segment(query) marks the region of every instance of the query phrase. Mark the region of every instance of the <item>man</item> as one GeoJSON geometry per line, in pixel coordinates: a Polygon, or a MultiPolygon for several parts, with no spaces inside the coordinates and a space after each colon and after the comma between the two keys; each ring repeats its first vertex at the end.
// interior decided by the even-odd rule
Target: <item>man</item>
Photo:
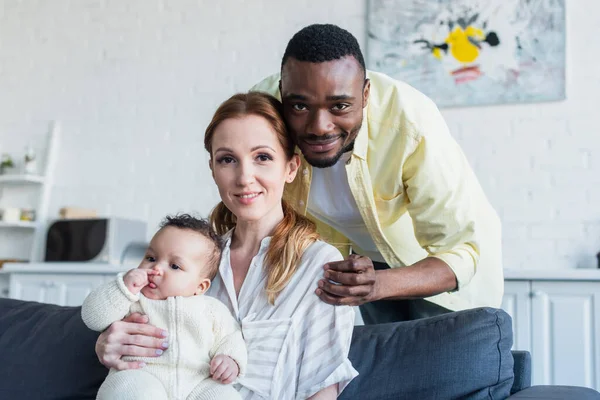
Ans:
{"type": "Polygon", "coordinates": [[[360,305],[365,323],[378,323],[421,318],[451,311],[483,306],[499,307],[503,293],[500,223],[460,148],[451,136],[440,112],[430,99],[410,86],[379,73],[367,71],[357,40],[348,32],[335,25],[310,25],[297,33],[289,42],[282,60],[281,72],[266,79],[253,88],[280,97],[290,132],[303,156],[299,177],[286,188],[286,198],[299,210],[315,220],[323,237],[349,255],[345,261],[325,265],[325,276],[315,293],[324,301],[331,304],[360,305]]]}

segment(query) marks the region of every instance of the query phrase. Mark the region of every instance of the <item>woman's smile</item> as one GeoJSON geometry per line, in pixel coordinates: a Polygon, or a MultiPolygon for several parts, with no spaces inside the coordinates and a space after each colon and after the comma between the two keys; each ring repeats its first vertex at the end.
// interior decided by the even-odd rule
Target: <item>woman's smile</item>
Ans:
{"type": "Polygon", "coordinates": [[[237,194],[235,196],[239,202],[245,205],[249,205],[253,203],[261,194],[262,196],[262,192],[243,192],[245,193],[237,194]]]}

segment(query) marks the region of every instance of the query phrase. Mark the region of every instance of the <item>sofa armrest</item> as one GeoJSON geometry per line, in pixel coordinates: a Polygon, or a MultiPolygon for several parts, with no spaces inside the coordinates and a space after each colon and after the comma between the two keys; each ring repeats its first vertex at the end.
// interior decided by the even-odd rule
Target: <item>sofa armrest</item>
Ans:
{"type": "Polygon", "coordinates": [[[600,400],[600,393],[594,390],[589,388],[570,386],[532,386],[510,396],[507,400],[588,400],[600,400]]]}
{"type": "Polygon", "coordinates": [[[517,392],[521,391],[531,386],[531,373],[532,375],[531,367],[532,369],[531,354],[526,351],[512,351],[514,362],[514,381],[510,393],[513,394],[517,392]]]}

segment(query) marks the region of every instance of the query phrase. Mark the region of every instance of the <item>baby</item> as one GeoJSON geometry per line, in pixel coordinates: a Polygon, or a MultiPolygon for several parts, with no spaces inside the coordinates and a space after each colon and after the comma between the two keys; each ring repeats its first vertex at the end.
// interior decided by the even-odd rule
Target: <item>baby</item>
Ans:
{"type": "Polygon", "coordinates": [[[131,313],[137,312],[147,315],[150,323],[169,332],[169,348],[159,357],[123,357],[127,361],[141,361],[147,365],[141,369],[119,371],[112,368],[98,392],[98,399],[241,399],[240,394],[229,384],[244,373],[247,361],[247,352],[239,326],[226,307],[216,299],[203,295],[208,289],[218,269],[223,243],[206,221],[183,214],[165,219],[151,241],[144,258],[138,268],[118,275],[116,279],[95,289],[85,300],[82,309],[83,320],[90,329],[102,331],[131,313]]]}

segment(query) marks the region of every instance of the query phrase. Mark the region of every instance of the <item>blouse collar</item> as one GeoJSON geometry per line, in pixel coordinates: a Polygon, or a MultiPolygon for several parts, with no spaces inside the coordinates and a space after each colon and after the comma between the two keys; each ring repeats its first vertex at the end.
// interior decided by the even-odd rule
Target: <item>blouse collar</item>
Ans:
{"type": "MultiPolygon", "coordinates": [[[[235,228],[232,228],[222,236],[222,238],[225,242],[224,244],[224,248],[223,252],[226,253],[225,252],[229,253],[233,234],[235,228]]],[[[261,240],[259,249],[258,254],[261,254],[265,252],[268,248],[270,244],[272,237],[273,236],[267,236],[261,240]]]]}

